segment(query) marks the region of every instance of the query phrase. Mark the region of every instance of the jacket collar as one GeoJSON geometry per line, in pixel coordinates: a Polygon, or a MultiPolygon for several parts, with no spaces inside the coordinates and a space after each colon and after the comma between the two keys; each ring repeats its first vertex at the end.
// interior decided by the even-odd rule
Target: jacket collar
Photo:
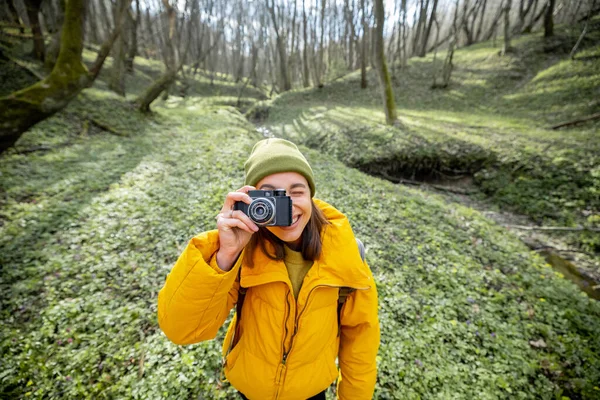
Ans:
{"type": "MultiPolygon", "coordinates": [[[[305,285],[312,286],[320,285],[345,286],[360,288],[370,287],[373,283],[367,268],[363,263],[359,253],[355,238],[347,218],[337,209],[323,201],[314,198],[315,203],[323,212],[330,224],[326,226],[322,237],[323,245],[321,256],[313,265],[306,278],[305,285]]],[[[241,286],[246,287],[255,286],[271,282],[278,281],[289,283],[289,277],[283,261],[276,261],[269,259],[262,251],[257,250],[254,255],[254,267],[250,268],[242,263],[241,280],[241,286]]]]}

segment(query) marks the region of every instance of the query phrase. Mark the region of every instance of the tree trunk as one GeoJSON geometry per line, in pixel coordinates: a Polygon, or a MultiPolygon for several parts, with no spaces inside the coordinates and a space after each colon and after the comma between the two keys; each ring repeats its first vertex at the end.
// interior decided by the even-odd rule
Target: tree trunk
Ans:
{"type": "Polygon", "coordinates": [[[362,37],[361,50],[361,88],[366,89],[368,85],[366,70],[367,66],[367,38],[368,26],[367,22],[365,4],[365,0],[361,0],[361,13],[363,33],[362,37]]]}
{"type": "MultiPolygon", "coordinates": [[[[167,71],[160,77],[140,96],[135,100],[138,110],[144,113],[150,112],[150,105],[161,93],[167,91],[169,87],[175,80],[184,63],[185,63],[191,42],[191,34],[193,31],[193,26],[190,22],[187,41],[184,54],[177,60],[178,64],[174,64],[170,59],[166,65],[167,71]]],[[[176,34],[175,29],[176,13],[174,9],[168,2],[168,0],[162,0],[167,10],[167,15],[169,18],[170,26],[167,43],[171,49],[168,49],[168,53],[176,56],[177,51],[173,42],[173,38],[176,34]]],[[[195,3],[192,3],[191,20],[192,22],[196,16],[196,12],[195,3]]]]}
{"type": "Polygon", "coordinates": [[[84,88],[88,78],[88,71],[82,62],[84,6],[84,0],[68,0],[61,40],[61,48],[58,59],[52,72],[44,79],[29,87],[11,94],[0,99],[0,153],[12,146],[27,129],[57,112],[63,108],[84,88]]]}
{"type": "Polygon", "coordinates": [[[326,0],[322,0],[321,12],[320,25],[320,32],[319,47],[316,68],[315,67],[316,77],[316,83],[317,87],[322,88],[323,86],[323,80],[324,72],[323,74],[324,66],[324,25],[326,4],[326,0]]]}
{"type": "Polygon", "coordinates": [[[26,8],[27,15],[29,19],[33,37],[33,57],[38,60],[43,62],[45,58],[45,47],[43,35],[41,28],[39,19],[39,15],[41,4],[43,0],[24,0],[26,8]]]}
{"type": "MultiPolygon", "coordinates": [[[[89,72],[90,78],[87,86],[90,87],[98,76],[108,55],[110,52],[115,42],[119,37],[121,33],[122,29],[123,21],[122,13],[120,13],[122,19],[115,21],[115,27],[111,34],[106,39],[101,46],[96,59],[89,72]]],[[[128,8],[132,0],[126,0],[124,4],[124,8],[128,8]]]]}
{"type": "Polygon", "coordinates": [[[376,40],[376,61],[383,99],[386,118],[386,123],[389,125],[393,125],[397,119],[396,109],[390,76],[387,67],[384,51],[384,40],[383,35],[385,15],[384,9],[383,0],[375,0],[376,30],[375,34],[376,40]]]}
{"type": "Polygon", "coordinates": [[[548,5],[549,4],[545,4],[537,15],[535,13],[535,9],[537,6],[537,0],[536,1],[536,5],[534,8],[534,12],[531,19],[529,24],[524,28],[522,33],[531,33],[531,32],[533,28],[541,18],[545,15],[548,5]]]}
{"type": "Polygon", "coordinates": [[[134,60],[138,52],[138,35],[137,37],[138,26],[140,22],[141,14],[139,0],[136,0],[136,14],[135,18],[133,18],[130,11],[127,12],[128,19],[127,23],[129,28],[130,35],[130,39],[127,54],[125,58],[125,68],[128,73],[134,73],[134,60]]]}
{"type": "Polygon", "coordinates": [[[480,41],[483,25],[485,19],[485,15],[487,3],[487,0],[483,0],[481,11],[479,19],[479,22],[477,30],[475,34],[475,41],[480,41]]]}
{"type": "MultiPolygon", "coordinates": [[[[95,1],[90,1],[88,4],[88,12],[89,18],[86,18],[86,22],[88,23],[89,31],[89,42],[95,44],[99,43],[101,40],[98,36],[98,30],[97,17],[98,13],[96,10],[95,1]]],[[[59,3],[63,3],[62,7],[64,8],[64,0],[59,0],[59,3]]]]}
{"type": "Polygon", "coordinates": [[[510,12],[512,0],[507,0],[504,11],[504,42],[502,51],[502,55],[506,55],[510,50],[511,46],[510,29],[510,12]]]}
{"type": "Polygon", "coordinates": [[[548,0],[548,6],[547,6],[544,18],[544,37],[551,37],[555,34],[553,29],[554,27],[553,16],[555,4],[556,0],[548,0]]]}
{"type": "Polygon", "coordinates": [[[310,87],[310,77],[308,55],[308,44],[307,27],[308,23],[307,20],[305,4],[305,0],[303,0],[302,4],[303,10],[303,84],[305,88],[310,87]]]}
{"type": "Polygon", "coordinates": [[[500,21],[504,14],[504,0],[502,0],[498,8],[497,12],[492,21],[486,33],[486,34],[483,38],[484,41],[490,40],[496,33],[498,25],[500,21]]]}
{"type": "Polygon", "coordinates": [[[150,112],[150,105],[163,91],[167,90],[170,85],[175,81],[177,74],[177,70],[169,70],[158,79],[146,90],[144,94],[137,98],[135,102],[139,111],[146,113],[150,112]]]}
{"type": "Polygon", "coordinates": [[[453,69],[453,56],[454,52],[458,39],[458,28],[457,24],[458,14],[459,0],[456,0],[455,6],[455,10],[451,30],[449,47],[448,48],[446,57],[442,71],[442,84],[438,87],[443,88],[448,87],[453,69]]]}
{"type": "Polygon", "coordinates": [[[518,12],[518,20],[513,30],[514,34],[519,34],[522,30],[525,24],[525,21],[527,16],[531,10],[535,0],[520,0],[518,12]],[[525,5],[525,1],[527,1],[527,5],[525,5]]]}
{"type": "Polygon", "coordinates": [[[65,0],[57,0],[58,9],[56,15],[56,25],[57,31],[53,33],[52,37],[45,56],[44,64],[46,70],[51,71],[53,68],[57,60],[60,51],[62,26],[64,22],[65,4],[65,0]]]}
{"type": "MultiPolygon", "coordinates": [[[[122,33],[117,39],[112,50],[113,62],[110,77],[108,84],[108,88],[121,96],[125,96],[125,58],[126,52],[125,33],[122,33]]],[[[118,0],[116,7],[114,19],[117,23],[124,20],[130,23],[128,16],[128,5],[131,0],[118,0]]],[[[125,27],[121,27],[121,31],[125,31],[131,27],[130,26],[125,27]]]]}
{"type": "Polygon", "coordinates": [[[282,90],[287,91],[291,89],[291,85],[288,73],[287,66],[286,56],[285,41],[280,32],[277,21],[277,17],[275,13],[275,5],[273,0],[269,1],[267,0],[267,8],[271,16],[272,21],[274,29],[276,36],[276,42],[279,58],[279,63],[280,73],[283,85],[282,90]]]}
{"type": "MultiPolygon", "coordinates": [[[[425,31],[425,32],[422,38],[422,45],[420,49],[419,54],[420,57],[424,57],[426,53],[427,47],[427,42],[428,42],[433,23],[436,18],[436,14],[437,10],[438,0],[434,0],[432,7],[432,9],[430,19],[425,31]]],[[[438,30],[438,34],[439,36],[439,32],[438,30]]],[[[437,38],[436,41],[437,43],[437,38]]]]}

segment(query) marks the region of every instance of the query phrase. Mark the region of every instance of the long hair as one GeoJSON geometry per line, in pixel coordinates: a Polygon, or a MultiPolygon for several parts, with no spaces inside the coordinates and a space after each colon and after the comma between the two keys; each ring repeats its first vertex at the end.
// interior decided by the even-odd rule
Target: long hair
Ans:
{"type": "MultiPolygon", "coordinates": [[[[310,218],[302,233],[301,250],[302,255],[305,260],[314,261],[320,257],[322,249],[322,243],[321,236],[325,227],[329,222],[321,210],[311,200],[311,206],[312,210],[310,218]]],[[[285,256],[285,243],[272,233],[266,227],[259,227],[259,231],[254,234],[245,248],[244,255],[244,262],[251,268],[254,266],[253,261],[254,252],[260,250],[269,258],[273,260],[283,260],[285,256]],[[270,243],[274,253],[270,252],[266,243],[270,243]]]]}

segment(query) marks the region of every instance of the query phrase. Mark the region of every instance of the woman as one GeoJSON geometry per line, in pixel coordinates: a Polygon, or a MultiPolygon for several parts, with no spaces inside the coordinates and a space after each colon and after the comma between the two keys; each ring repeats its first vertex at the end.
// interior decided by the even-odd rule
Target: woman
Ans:
{"type": "Polygon", "coordinates": [[[217,219],[217,229],[200,234],[192,239],[172,269],[158,297],[158,319],[161,328],[169,339],[178,344],[190,344],[214,338],[234,305],[238,304],[238,311],[229,326],[223,345],[224,369],[227,378],[243,398],[294,400],[312,398],[325,399],[325,391],[339,376],[337,394],[340,399],[372,399],[376,378],[376,356],[379,344],[379,326],[377,312],[377,292],[371,270],[361,259],[352,230],[346,217],[327,203],[314,199],[315,187],[312,169],[294,144],[282,139],[266,139],[257,143],[245,165],[245,187],[227,195],[217,219]],[[243,212],[233,208],[236,202],[252,203],[247,191],[255,189],[265,190],[284,189],[292,201],[292,225],[259,227],[243,212]],[[355,288],[347,298],[338,317],[339,288],[355,288]]]}

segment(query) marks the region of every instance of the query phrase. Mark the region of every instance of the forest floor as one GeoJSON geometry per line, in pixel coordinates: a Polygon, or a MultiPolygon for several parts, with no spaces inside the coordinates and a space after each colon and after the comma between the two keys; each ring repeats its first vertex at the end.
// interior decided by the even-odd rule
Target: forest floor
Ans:
{"type": "MultiPolygon", "coordinates": [[[[566,131],[547,131],[547,125],[593,111],[597,104],[598,63],[599,47],[588,46],[580,54],[593,60],[566,64],[564,54],[538,62],[544,67],[542,75],[517,61],[521,42],[533,49],[541,39],[536,34],[515,43],[518,52],[502,60],[485,43],[457,52],[454,86],[444,92],[426,90],[431,59],[413,60],[397,83],[399,113],[405,128],[385,128],[374,77],[370,74],[370,90],[359,90],[356,72],[321,89],[296,91],[259,106],[268,111],[268,119],[259,123],[276,133],[296,140],[314,168],[318,195],[347,214],[357,235],[367,244],[367,258],[378,284],[382,335],[378,363],[377,399],[506,399],[598,398],[600,387],[600,306],[522,242],[517,235],[471,207],[433,192],[429,187],[407,187],[371,175],[378,173],[432,184],[441,179],[430,171],[474,178],[477,189],[487,196],[482,207],[511,207],[542,223],[589,224],[583,210],[599,211],[591,195],[597,189],[598,125],[594,123],[566,131]],[[505,86],[507,78],[515,74],[516,91],[505,86]],[[480,69],[489,64],[488,80],[480,79],[480,69]],[[536,174],[537,166],[550,175],[550,181],[536,174]],[[564,93],[553,87],[565,84],[564,93]]],[[[0,156],[0,294],[2,325],[0,333],[0,393],[7,398],[237,398],[234,389],[220,380],[222,328],[215,340],[189,346],[175,346],[159,331],[156,319],[156,295],[175,260],[193,235],[215,227],[214,217],[227,193],[243,184],[243,164],[254,142],[265,136],[239,112],[264,97],[258,90],[247,87],[238,103],[241,86],[221,76],[189,75],[186,85],[179,83],[166,101],[158,101],[151,116],[139,115],[128,102],[162,71],[158,63],[136,58],[136,72],[127,78],[128,98],[120,98],[106,89],[110,62],[94,87],[86,90],[64,110],[28,131],[13,149],[0,156]]],[[[3,91],[33,80],[26,72],[2,67],[3,91]]],[[[572,243],[593,247],[595,237],[575,236],[572,243]]]]}

